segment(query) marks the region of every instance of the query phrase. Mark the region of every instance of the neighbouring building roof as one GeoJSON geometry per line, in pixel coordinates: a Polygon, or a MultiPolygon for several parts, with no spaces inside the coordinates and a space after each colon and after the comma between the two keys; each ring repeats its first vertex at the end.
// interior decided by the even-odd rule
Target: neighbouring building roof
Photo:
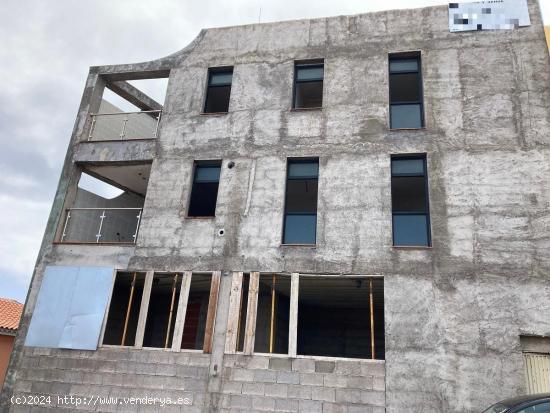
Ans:
{"type": "Polygon", "coordinates": [[[17,330],[21,316],[23,308],[23,304],[11,299],[0,298],[0,329],[13,330],[17,330]]]}
{"type": "Polygon", "coordinates": [[[549,52],[550,50],[550,26],[545,26],[545,30],[546,38],[548,46],[549,52]]]}

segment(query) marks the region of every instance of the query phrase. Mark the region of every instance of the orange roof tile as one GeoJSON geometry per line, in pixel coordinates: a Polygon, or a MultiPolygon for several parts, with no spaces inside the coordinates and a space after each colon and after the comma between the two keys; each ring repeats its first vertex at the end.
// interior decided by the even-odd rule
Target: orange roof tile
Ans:
{"type": "Polygon", "coordinates": [[[18,327],[22,312],[23,308],[23,304],[11,299],[0,298],[0,329],[16,330],[18,327]]]}

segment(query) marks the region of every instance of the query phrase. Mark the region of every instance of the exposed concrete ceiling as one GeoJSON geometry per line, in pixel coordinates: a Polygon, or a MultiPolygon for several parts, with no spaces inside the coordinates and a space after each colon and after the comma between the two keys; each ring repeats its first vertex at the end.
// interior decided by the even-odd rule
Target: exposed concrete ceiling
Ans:
{"type": "Polygon", "coordinates": [[[140,164],[138,165],[116,166],[90,166],[86,167],[85,171],[98,178],[104,178],[109,183],[123,189],[128,189],[141,195],[145,196],[147,189],[151,166],[151,164],[140,164]]]}

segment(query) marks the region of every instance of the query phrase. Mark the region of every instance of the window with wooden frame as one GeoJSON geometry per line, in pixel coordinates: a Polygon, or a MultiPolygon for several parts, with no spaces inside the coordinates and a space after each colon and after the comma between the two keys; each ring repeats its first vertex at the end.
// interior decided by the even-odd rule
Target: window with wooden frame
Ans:
{"type": "Polygon", "coordinates": [[[208,68],[208,82],[203,113],[227,113],[229,108],[233,71],[233,67],[221,67],[217,68],[208,68]]]}
{"type": "Polygon", "coordinates": [[[206,353],[211,353],[214,322],[216,312],[221,272],[217,271],[209,273],[193,273],[189,271],[174,273],[157,273],[150,271],[145,273],[141,272],[117,272],[103,334],[103,345],[128,346],[139,348],[162,348],[178,351],[182,349],[201,350],[206,353]]]}
{"type": "Polygon", "coordinates": [[[421,70],[421,60],[420,53],[417,52],[389,54],[389,81],[390,115],[390,129],[416,129],[424,127],[424,115],[423,92],[421,70]]]}
{"type": "Polygon", "coordinates": [[[321,276],[297,274],[275,274],[251,272],[247,280],[247,295],[243,294],[245,283],[243,273],[235,272],[233,274],[225,352],[230,354],[241,351],[245,354],[287,354],[291,357],[310,356],[368,359],[385,359],[384,306],[384,283],[382,277],[348,276],[321,276]],[[244,310],[242,306],[246,306],[246,317],[242,317],[244,310]],[[243,346],[238,345],[243,336],[243,346]]]}
{"type": "Polygon", "coordinates": [[[324,62],[322,59],[295,62],[294,73],[293,104],[293,109],[313,109],[322,107],[323,95],[324,69],[324,62]]]}
{"type": "Polygon", "coordinates": [[[134,346],[136,337],[140,306],[143,294],[146,274],[141,272],[118,272],[113,287],[110,302],[107,321],[103,338],[103,344],[108,345],[134,346]]]}

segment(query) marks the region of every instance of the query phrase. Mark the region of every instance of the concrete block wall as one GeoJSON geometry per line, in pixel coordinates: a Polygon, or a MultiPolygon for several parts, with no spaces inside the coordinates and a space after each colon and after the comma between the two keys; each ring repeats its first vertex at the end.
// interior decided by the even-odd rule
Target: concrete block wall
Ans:
{"type": "MultiPolygon", "coordinates": [[[[190,400],[190,405],[162,407],[162,411],[187,412],[219,411],[224,412],[259,412],[274,411],[304,413],[361,412],[381,413],[385,411],[385,361],[318,360],[302,358],[291,359],[279,356],[263,356],[225,355],[221,376],[221,392],[208,393],[210,355],[191,352],[175,352],[159,350],[142,349],[102,348],[97,351],[83,351],[37,348],[25,348],[23,360],[17,372],[14,390],[18,397],[34,395],[51,396],[52,403],[41,407],[45,409],[114,412],[138,410],[134,405],[114,404],[69,405],[57,400],[67,395],[92,400],[96,397],[103,398],[155,397],[176,399],[185,398],[190,400]]],[[[13,405],[9,412],[25,412],[29,410],[29,406],[13,405]]],[[[140,406],[139,411],[158,411],[158,406],[140,406]]]]}
{"type": "Polygon", "coordinates": [[[257,412],[274,411],[303,413],[362,412],[380,413],[385,411],[385,365],[383,361],[318,360],[307,358],[291,358],[257,355],[250,356],[238,355],[225,355],[219,409],[223,412],[257,412]]]}
{"type": "MultiPolygon", "coordinates": [[[[106,398],[154,397],[171,399],[188,398],[192,404],[183,406],[164,406],[161,411],[174,412],[201,412],[205,399],[210,356],[206,354],[157,350],[118,349],[102,348],[96,351],[83,351],[37,348],[24,348],[24,356],[16,375],[15,395],[22,397],[33,395],[51,396],[51,404],[33,407],[33,412],[38,408],[70,411],[74,410],[111,412],[132,411],[139,410],[135,405],[115,404],[104,404],[94,400],[96,404],[75,406],[59,403],[57,398],[71,395],[91,400],[97,397],[106,398]]],[[[29,405],[12,405],[9,412],[29,412],[29,405]]],[[[157,406],[139,406],[140,411],[157,411],[161,407],[157,406]]]]}

